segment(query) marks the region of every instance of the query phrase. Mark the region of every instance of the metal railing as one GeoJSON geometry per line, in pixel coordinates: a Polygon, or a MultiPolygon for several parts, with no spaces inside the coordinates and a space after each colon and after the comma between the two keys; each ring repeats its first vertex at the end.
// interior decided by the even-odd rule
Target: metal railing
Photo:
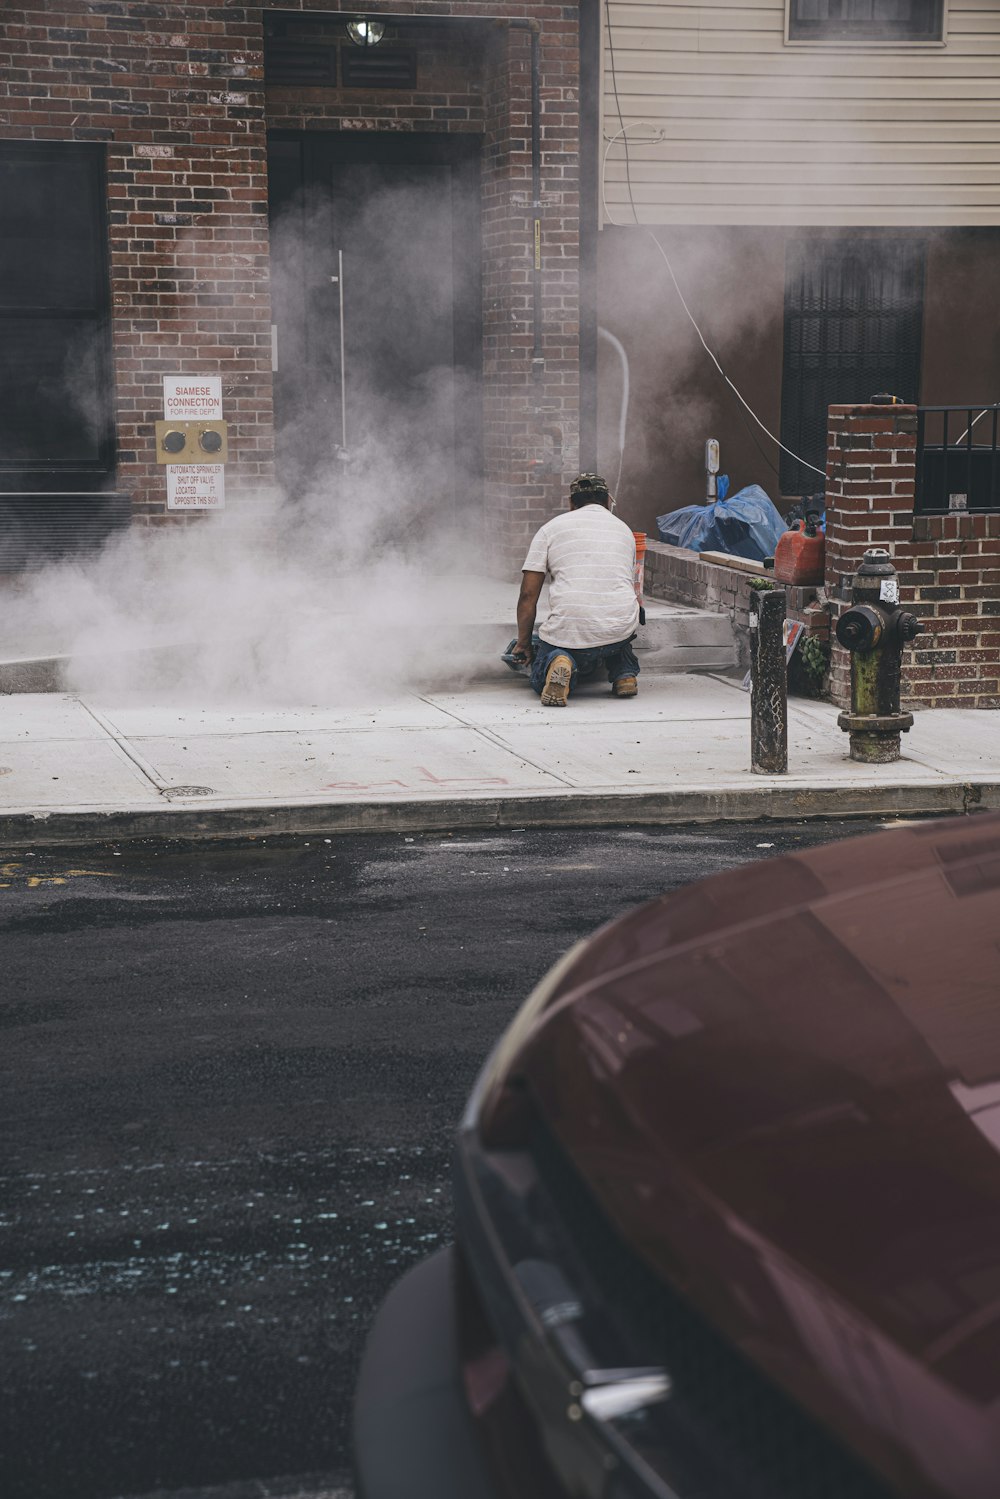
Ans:
{"type": "Polygon", "coordinates": [[[1000,511],[1000,462],[998,458],[998,422],[1000,408],[998,404],[970,406],[923,406],[918,408],[915,509],[919,513],[958,511],[1000,511]]]}

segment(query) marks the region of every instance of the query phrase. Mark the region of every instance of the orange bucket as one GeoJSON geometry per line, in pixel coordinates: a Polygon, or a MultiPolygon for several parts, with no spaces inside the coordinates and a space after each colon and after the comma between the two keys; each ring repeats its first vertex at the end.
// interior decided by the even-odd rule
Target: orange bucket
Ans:
{"type": "Polygon", "coordinates": [[[634,584],[636,597],[641,607],[644,607],[644,560],[647,542],[647,537],[646,533],[633,532],[636,550],[636,560],[634,574],[634,584]]]}

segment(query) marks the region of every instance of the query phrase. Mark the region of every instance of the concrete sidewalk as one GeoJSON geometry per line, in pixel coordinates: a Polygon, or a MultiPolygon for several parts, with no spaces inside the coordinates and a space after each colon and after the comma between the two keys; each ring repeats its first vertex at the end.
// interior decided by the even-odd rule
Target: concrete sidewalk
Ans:
{"type": "Polygon", "coordinates": [[[661,824],[728,819],[910,814],[1000,807],[1000,712],[920,711],[896,765],[864,766],[850,762],[833,706],[794,699],[790,702],[790,771],[784,776],[755,776],[749,771],[749,697],[732,678],[680,674],[643,676],[636,700],[613,700],[605,683],[585,684],[565,709],[543,709],[525,679],[505,672],[455,694],[404,695],[347,708],[212,709],[64,694],[0,696],[0,843],[6,846],[135,838],[255,835],[292,831],[333,832],[634,823],[661,824]]]}

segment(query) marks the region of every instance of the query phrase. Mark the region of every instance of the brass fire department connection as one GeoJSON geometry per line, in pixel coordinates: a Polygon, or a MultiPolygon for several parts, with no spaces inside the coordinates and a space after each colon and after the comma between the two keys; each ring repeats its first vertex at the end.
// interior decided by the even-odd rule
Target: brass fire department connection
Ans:
{"type": "Polygon", "coordinates": [[[156,446],[156,461],[160,464],[193,464],[224,463],[228,461],[228,423],[221,420],[158,420],[155,424],[156,446]]]}

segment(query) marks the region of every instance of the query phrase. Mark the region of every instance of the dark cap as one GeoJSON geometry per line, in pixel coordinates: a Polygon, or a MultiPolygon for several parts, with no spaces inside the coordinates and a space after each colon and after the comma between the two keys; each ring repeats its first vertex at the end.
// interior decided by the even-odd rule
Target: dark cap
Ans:
{"type": "Polygon", "coordinates": [[[609,487],[605,478],[598,474],[588,472],[580,474],[571,484],[569,492],[571,497],[582,495],[593,498],[604,497],[609,497],[609,487]]]}

